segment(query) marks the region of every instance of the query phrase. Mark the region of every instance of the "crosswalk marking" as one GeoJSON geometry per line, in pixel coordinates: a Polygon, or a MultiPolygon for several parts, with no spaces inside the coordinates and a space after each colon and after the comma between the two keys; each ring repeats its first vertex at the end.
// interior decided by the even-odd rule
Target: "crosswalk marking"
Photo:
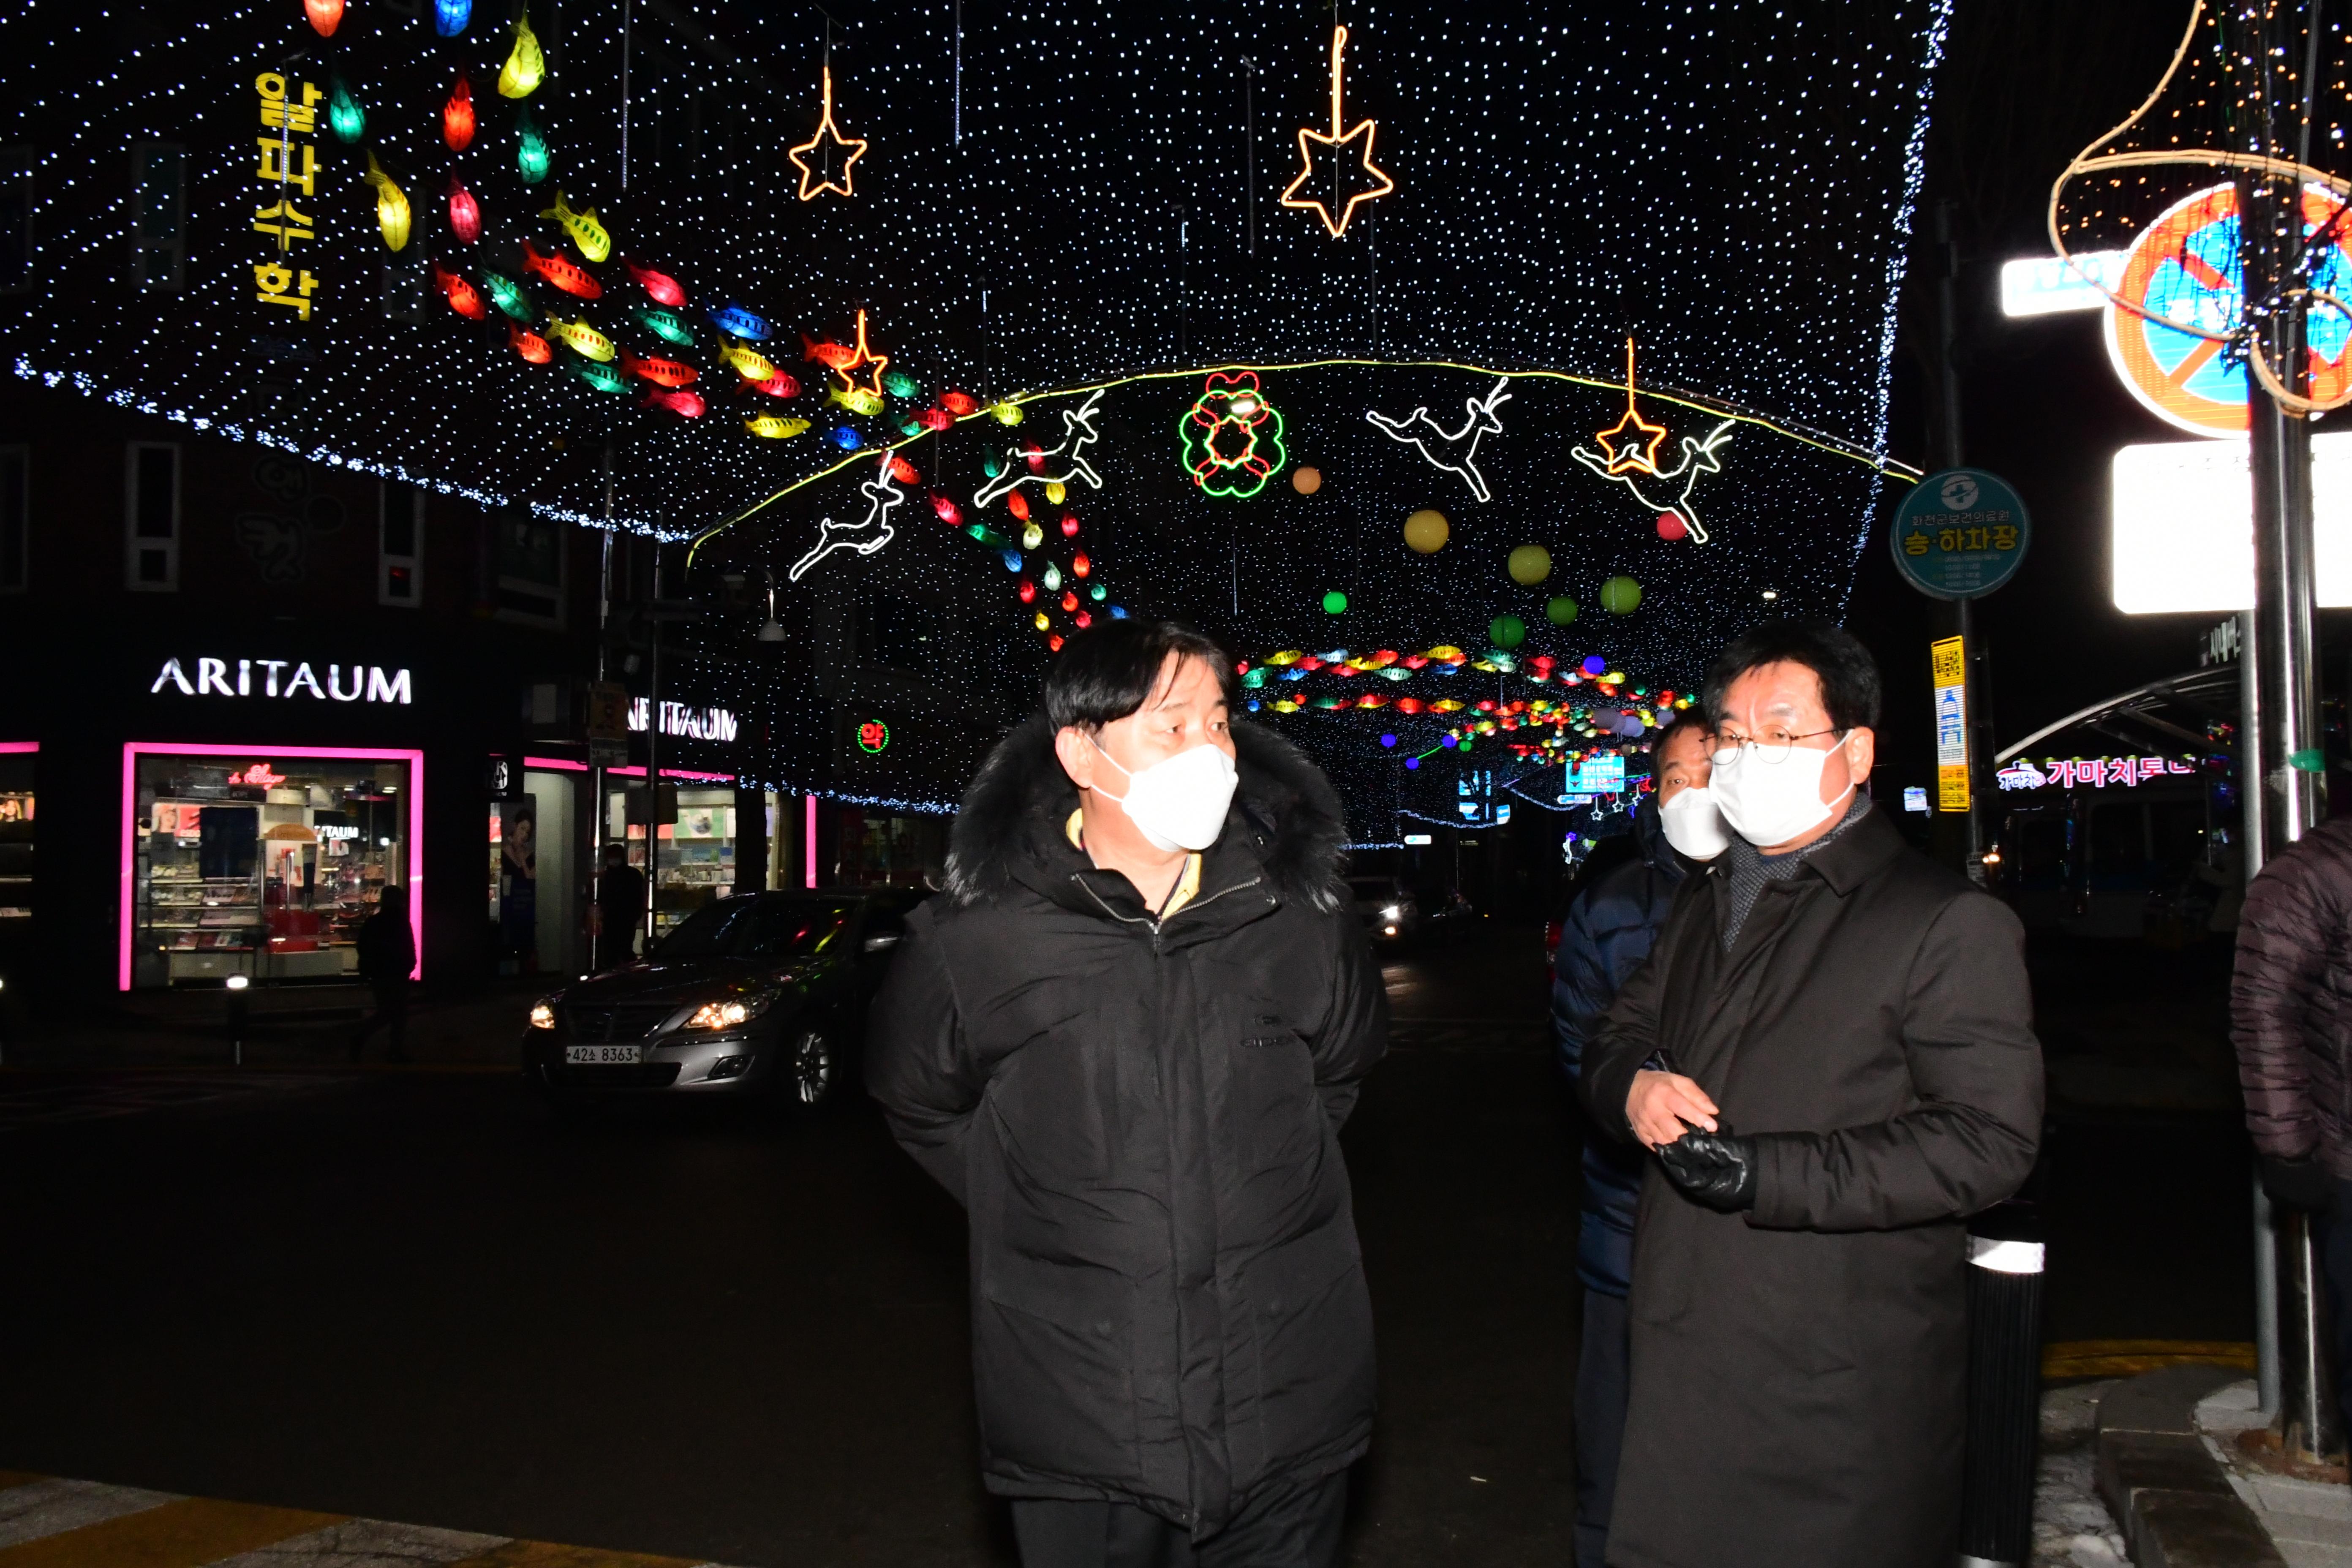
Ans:
{"type": "Polygon", "coordinates": [[[0,1469],[0,1568],[719,1568],[699,1560],[583,1547],[306,1510],[218,1500],[0,1469]]]}

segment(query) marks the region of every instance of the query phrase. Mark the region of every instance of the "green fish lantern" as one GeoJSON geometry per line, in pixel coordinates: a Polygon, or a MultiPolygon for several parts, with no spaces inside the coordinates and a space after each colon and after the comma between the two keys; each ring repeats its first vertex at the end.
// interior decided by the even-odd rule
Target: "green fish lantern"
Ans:
{"type": "Polygon", "coordinates": [[[329,108],[330,127],[337,139],[347,145],[358,142],[365,132],[365,115],[362,108],[339,75],[331,78],[329,108]]]}
{"type": "Polygon", "coordinates": [[[544,180],[549,173],[551,162],[551,146],[527,110],[519,114],[517,127],[519,135],[518,163],[520,176],[525,184],[535,184],[544,180]]]}
{"type": "Polygon", "coordinates": [[[572,369],[595,390],[607,393],[622,393],[627,391],[627,382],[621,373],[605,364],[584,361],[574,363],[572,369]]]}
{"type": "Polygon", "coordinates": [[[675,312],[664,309],[640,308],[632,312],[635,319],[648,330],[666,341],[678,346],[692,346],[695,341],[691,333],[675,312]]]}
{"type": "Polygon", "coordinates": [[[570,210],[560,189],[553,206],[542,212],[540,216],[556,221],[567,233],[588,261],[602,263],[610,258],[612,245],[610,235],[598,219],[593,207],[582,212],[570,210]]]}
{"type": "Polygon", "coordinates": [[[485,270],[481,275],[496,304],[501,311],[519,321],[528,323],[535,319],[536,312],[526,290],[520,283],[497,273],[485,270]]]}
{"type": "Polygon", "coordinates": [[[919,385],[912,377],[898,372],[891,372],[884,376],[882,384],[890,395],[903,399],[912,399],[919,395],[919,385]]]}

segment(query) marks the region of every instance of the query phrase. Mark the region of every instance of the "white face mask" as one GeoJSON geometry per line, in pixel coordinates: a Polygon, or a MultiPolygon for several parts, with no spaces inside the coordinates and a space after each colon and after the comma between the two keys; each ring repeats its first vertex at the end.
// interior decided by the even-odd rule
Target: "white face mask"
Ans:
{"type": "Polygon", "coordinates": [[[1660,807],[1662,828],[1670,845],[1682,855],[1695,860],[1710,860],[1728,847],[1729,838],[1724,817],[1707,786],[1685,786],[1660,807]]]}
{"type": "Polygon", "coordinates": [[[1833,800],[1823,802],[1819,792],[1829,752],[1797,743],[1776,761],[1764,760],[1754,742],[1744,742],[1715,752],[1710,784],[1713,798],[1732,829],[1755,847],[1765,847],[1785,843],[1823,822],[1854,791],[1852,784],[1833,800]]]}
{"type": "Polygon", "coordinates": [[[1238,780],[1234,760],[1218,747],[1204,743],[1133,773],[1122,767],[1096,742],[1096,748],[1111,766],[1128,776],[1130,784],[1125,796],[1112,795],[1097,784],[1095,790],[1121,804],[1128,816],[1150,844],[1161,850],[1205,850],[1220,837],[1238,780]]]}

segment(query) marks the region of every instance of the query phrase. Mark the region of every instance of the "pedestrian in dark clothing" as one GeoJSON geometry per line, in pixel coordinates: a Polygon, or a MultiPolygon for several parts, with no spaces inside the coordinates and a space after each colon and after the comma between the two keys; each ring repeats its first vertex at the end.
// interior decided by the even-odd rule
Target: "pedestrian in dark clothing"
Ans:
{"type": "Polygon", "coordinates": [[[1606,1561],[1619,1568],[1911,1568],[1952,1561],[1958,1524],[1967,1368],[1964,1217],[2013,1194],[2032,1169],[2044,1087],[2017,920],[2003,905],[1914,852],[1859,791],[1873,763],[1879,679],[1867,651],[1841,629],[1784,623],[1758,627],[1732,644],[1707,676],[1705,701],[1717,735],[1709,790],[1735,836],[1722,857],[1688,877],[1646,963],[1619,993],[1586,1052],[1582,1090],[1595,1118],[1656,1152],[1639,1201],[1630,1298],[1631,1391],[1606,1561]]]}
{"type": "Polygon", "coordinates": [[[1120,619],[1073,638],[1046,681],[1044,710],[1001,743],[972,784],[953,828],[944,893],[912,914],[871,1019],[866,1079],[899,1142],[969,1210],[973,1352],[985,1485],[1008,1499],[1025,1568],[1326,1568],[1338,1561],[1347,1468],[1366,1451],[1375,1400],[1370,1310],[1338,1133],[1385,1040],[1385,995],[1340,873],[1345,819],[1328,781],[1280,738],[1227,719],[1231,661],[1206,638],[1168,624],[1120,619]]]}
{"type": "Polygon", "coordinates": [[[630,963],[635,955],[635,942],[646,920],[647,889],[645,874],[627,861],[625,846],[618,842],[605,843],[596,890],[597,927],[595,968],[601,972],[630,963]]]}
{"type": "MultiPolygon", "coordinates": [[[[2263,1184],[2273,1201],[2311,1214],[2333,1303],[2352,1302],[2352,1122],[2347,1104],[2347,1051],[2352,1046],[2352,821],[2339,819],[2319,826],[2264,865],[2248,887],[2239,918],[2231,1004],[2232,1029],[2248,1119],[2263,1184]]],[[[2352,1413],[2352,1312],[2339,1305],[2334,1313],[2340,1404],[2352,1413]]]]}
{"type": "Polygon", "coordinates": [[[383,888],[375,911],[360,925],[355,942],[358,973],[372,989],[376,1009],[353,1036],[351,1047],[352,1060],[359,1060],[366,1039],[379,1027],[389,1027],[388,1060],[405,1061],[404,1033],[411,976],[416,966],[416,950],[409,918],[408,891],[404,886],[393,885],[383,888]]]}
{"type": "MultiPolygon", "coordinates": [[[[1635,854],[1588,881],[1570,902],[1555,960],[1551,1010],[1559,1061],[1571,1084],[1580,1077],[1584,1049],[1609,1003],[1647,957],[1691,862],[1709,859],[1725,848],[1724,829],[1706,793],[1710,738],[1703,715],[1689,711],[1658,736],[1652,748],[1656,789],[1634,812],[1631,835],[1635,854]]],[[[1630,1288],[1635,1207],[1647,1158],[1638,1146],[1588,1131],[1582,1148],[1583,1194],[1577,1268],[1584,1290],[1574,1410],[1577,1480],[1577,1568],[1602,1568],[1625,1410],[1628,1348],[1625,1299],[1630,1288]]]]}

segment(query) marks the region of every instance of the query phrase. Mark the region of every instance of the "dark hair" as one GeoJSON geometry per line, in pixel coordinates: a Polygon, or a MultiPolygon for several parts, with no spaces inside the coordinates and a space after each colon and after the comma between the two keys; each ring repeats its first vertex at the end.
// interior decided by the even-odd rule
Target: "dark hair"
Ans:
{"type": "Polygon", "coordinates": [[[1714,726],[1706,710],[1698,707],[1677,710],[1669,721],[1656,730],[1650,738],[1650,751],[1653,757],[1659,755],[1670,739],[1686,731],[1708,732],[1714,726]]]}
{"type": "Polygon", "coordinates": [[[381,889],[377,909],[379,912],[393,915],[405,915],[408,909],[408,890],[404,884],[389,884],[381,889]]]}
{"type": "Polygon", "coordinates": [[[1044,684],[1043,706],[1053,730],[1075,727],[1089,732],[1137,712],[1153,694],[1170,656],[1203,658],[1217,676],[1222,695],[1230,708],[1234,699],[1234,674],[1231,658],[1216,642],[1192,627],[1171,620],[1111,619],[1069,639],[1044,684]]]}
{"type": "Polygon", "coordinates": [[[1832,725],[1841,731],[1877,725],[1881,702],[1881,679],[1874,659],[1860,641],[1843,628],[1823,622],[1785,620],[1764,623],[1739,636],[1719,654],[1706,674],[1703,707],[1713,722],[1721,722],[1727,688],[1738,677],[1771,663],[1789,662],[1805,667],[1817,677],[1823,707],[1832,725]]]}

